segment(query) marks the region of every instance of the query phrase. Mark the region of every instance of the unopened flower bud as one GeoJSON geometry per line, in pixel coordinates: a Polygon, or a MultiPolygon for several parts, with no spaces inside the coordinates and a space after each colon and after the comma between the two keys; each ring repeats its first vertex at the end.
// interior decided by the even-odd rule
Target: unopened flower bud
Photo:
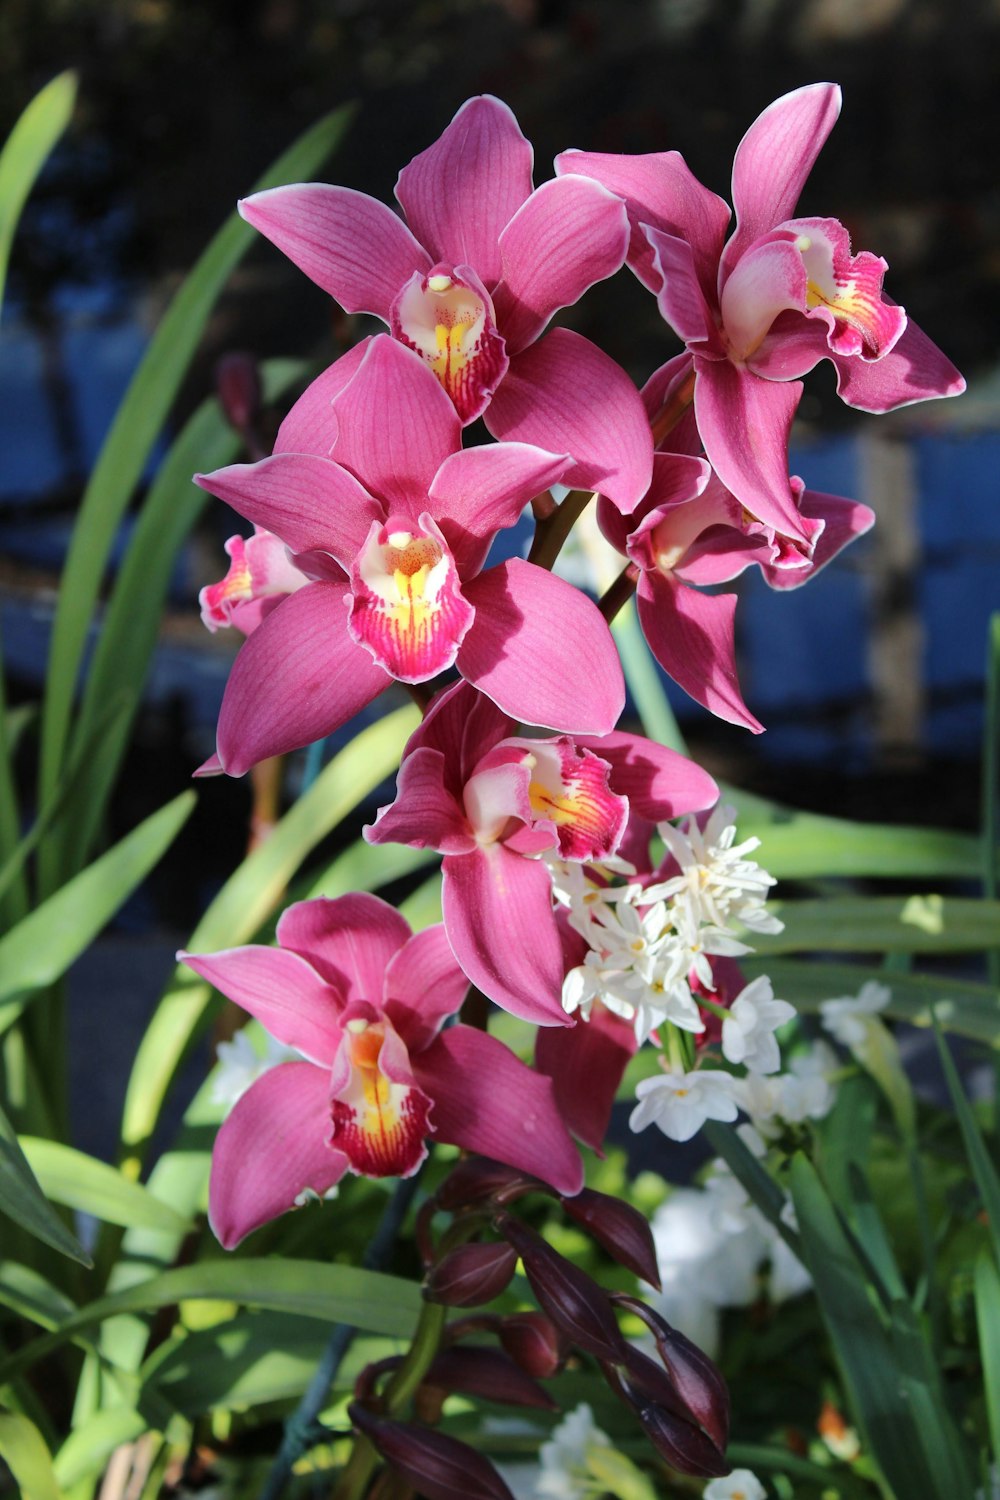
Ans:
{"type": "Polygon", "coordinates": [[[356,1402],[347,1409],[352,1424],[369,1439],[380,1455],[410,1483],[427,1500],[513,1500],[512,1494],[491,1463],[471,1447],[443,1433],[427,1428],[377,1417],[356,1402]]]}
{"type": "Polygon", "coordinates": [[[536,1191],[551,1194],[552,1190],[540,1180],[513,1168],[483,1157],[470,1157],[457,1165],[440,1186],[435,1196],[438,1207],[450,1212],[491,1202],[508,1203],[527,1193],[536,1191]]]}
{"type": "Polygon", "coordinates": [[[436,1356],[425,1378],[428,1384],[469,1395],[504,1404],[557,1410],[557,1402],[504,1351],[491,1348],[470,1346],[445,1348],[436,1356]]]}
{"type": "Polygon", "coordinates": [[[724,1450],[728,1440],[730,1416],[730,1399],[727,1385],[717,1366],[698,1346],[668,1323],[658,1314],[636,1299],[619,1295],[615,1300],[641,1317],[654,1336],[658,1353],[677,1396],[692,1416],[706,1431],[720,1450],[724,1450]]]}
{"type": "Polygon", "coordinates": [[[242,434],[255,423],[260,413],[262,394],[259,370],[256,360],[248,353],[234,352],[224,356],[218,361],[215,371],[215,382],[219,400],[226,419],[235,430],[242,434]]]}
{"type": "Polygon", "coordinates": [[[606,1293],[586,1274],[557,1252],[536,1232],[506,1213],[500,1213],[495,1221],[497,1229],[520,1255],[528,1281],[542,1309],[575,1345],[601,1359],[615,1361],[621,1360],[627,1348],[621,1335],[611,1303],[606,1293]]]}
{"type": "Polygon", "coordinates": [[[642,1426],[653,1445],[665,1460],[680,1473],[708,1478],[720,1476],[729,1472],[730,1465],[725,1456],[702,1430],[655,1403],[644,1403],[640,1398],[632,1404],[642,1426]]]}
{"type": "Polygon", "coordinates": [[[494,1300],[509,1284],[517,1264],[517,1253],[506,1243],[477,1243],[462,1245],[447,1253],[430,1268],[424,1283],[424,1296],[429,1301],[455,1307],[479,1306],[494,1300]]]}
{"type": "Polygon", "coordinates": [[[502,1346],[523,1370],[537,1378],[545,1378],[554,1374],[561,1366],[565,1357],[564,1341],[555,1325],[543,1312],[525,1311],[503,1318],[498,1329],[498,1335],[502,1346]]]}
{"type": "Polygon", "coordinates": [[[565,1197],[560,1200],[566,1214],[585,1229],[616,1261],[659,1290],[660,1282],[654,1241],[647,1219],[633,1206],[611,1195],[585,1188],[574,1197],[565,1197]]]}

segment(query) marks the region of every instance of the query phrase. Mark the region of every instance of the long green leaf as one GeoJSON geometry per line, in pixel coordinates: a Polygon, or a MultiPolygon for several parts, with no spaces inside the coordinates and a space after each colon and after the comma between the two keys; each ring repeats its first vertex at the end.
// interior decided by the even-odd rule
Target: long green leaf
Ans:
{"type": "Polygon", "coordinates": [[[961,1132],[969,1161],[988,1221],[995,1257],[1000,1268],[1000,1177],[990,1155],[977,1121],[967,1098],[949,1049],[939,1026],[935,1025],[935,1036],[944,1074],[961,1132]]]}
{"type": "Polygon", "coordinates": [[[0,155],[0,306],[2,306],[11,246],[23,207],[46,160],[70,121],[76,100],[77,82],[75,73],[65,72],[56,77],[33,98],[16,123],[0,155]]]}
{"type": "Polygon", "coordinates": [[[19,1413],[0,1411],[0,1455],[7,1464],[24,1500],[62,1500],[61,1491],[54,1475],[51,1455],[39,1430],[27,1417],[19,1413]]]}
{"type": "MultiPolygon", "coordinates": [[[[1000,894],[1000,756],[1000,612],[991,616],[988,633],[986,675],[986,704],[982,766],[982,875],[984,896],[995,901],[1000,894]]],[[[997,931],[989,953],[990,979],[996,985],[1000,985],[1000,931],[997,931]]]]}
{"type": "Polygon", "coordinates": [[[984,1248],[977,1260],[975,1271],[975,1291],[980,1353],[983,1369],[986,1403],[993,1459],[994,1463],[1000,1463],[1000,1274],[995,1261],[984,1248]]]}
{"type": "Polygon", "coordinates": [[[167,1204],[154,1197],[147,1189],[127,1179],[113,1167],[76,1149],[58,1142],[21,1136],[20,1144],[29,1165],[45,1195],[51,1200],[109,1223],[184,1234],[190,1226],[188,1221],[167,1204]]]}
{"type": "MultiPolygon", "coordinates": [[[[12,722],[13,714],[7,709],[4,676],[2,646],[0,642],[0,860],[16,860],[17,847],[21,837],[21,811],[14,774],[14,758],[16,742],[16,725],[12,722]]],[[[0,929],[4,929],[18,921],[26,914],[30,904],[27,883],[22,870],[17,866],[9,889],[0,896],[0,929]]]]}
{"type": "MultiPolygon", "coordinates": [[[[43,802],[53,795],[64,753],[76,681],[86,634],[115,531],[160,432],[223,285],[254,239],[253,231],[234,213],[208,246],[174,298],[126,392],[104,444],[83,497],[66,563],[53,627],[42,732],[40,783],[43,802]]],[[[304,134],[269,170],[255,186],[257,190],[310,176],[337,146],[351,116],[350,107],[335,110],[304,134]]]]}
{"type": "Polygon", "coordinates": [[[781,954],[806,951],[824,951],[941,953],[985,950],[995,939],[1000,927],[1000,901],[924,896],[882,898],[874,897],[774,902],[774,910],[785,924],[784,932],[752,935],[754,951],[759,954],[781,954]]]}
{"type": "Polygon", "coordinates": [[[47,1201],[20,1148],[16,1134],[5,1114],[0,1109],[0,1210],[35,1236],[65,1255],[88,1267],[93,1264],[76,1238],[66,1227],[47,1201]]]}
{"type": "Polygon", "coordinates": [[[406,1340],[412,1334],[422,1303],[419,1285],[401,1278],[325,1262],[292,1260],[233,1258],[176,1268],[86,1305],[54,1331],[0,1361],[0,1385],[6,1383],[73,1336],[119,1314],[151,1311],[187,1300],[220,1300],[323,1320],[329,1324],[345,1322],[366,1331],[406,1340]]]}
{"type": "Polygon", "coordinates": [[[0,940],[0,1032],[10,1025],[21,1012],[31,993],[55,982],[92,941],[125,900],[161,858],[194,808],[195,794],[188,790],[154,813],[94,863],[29,914],[0,940]]]}
{"type": "MultiPolygon", "coordinates": [[[[190,939],[190,951],[205,952],[249,941],[276,908],[289,881],[307,854],[395,768],[405,741],[418,721],[417,709],[407,705],[366,728],[326,766],[309,791],[296,802],[265,841],[237,869],[213,901],[190,939]]],[[[206,1015],[212,991],[189,970],[181,966],[144,1035],[128,1084],[122,1127],[122,1143],[130,1157],[127,1171],[135,1173],[143,1144],[148,1140],[173,1077],[206,1015]]]]}
{"type": "Polygon", "coordinates": [[[100,1410],[69,1434],[53,1461],[53,1469],[57,1482],[65,1489],[97,1476],[104,1468],[113,1451],[123,1444],[133,1441],[149,1429],[144,1417],[129,1406],[117,1406],[100,1410]]]}

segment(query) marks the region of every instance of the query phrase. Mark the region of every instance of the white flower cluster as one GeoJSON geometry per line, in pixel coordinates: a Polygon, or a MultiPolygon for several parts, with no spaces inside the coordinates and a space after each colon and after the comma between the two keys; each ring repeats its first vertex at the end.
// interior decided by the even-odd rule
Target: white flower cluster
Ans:
{"type": "Polygon", "coordinates": [[[230,1109],[258,1078],[275,1066],[286,1061],[301,1061],[302,1053],[279,1042],[259,1025],[245,1026],[228,1041],[219,1043],[217,1047],[217,1066],[212,1076],[212,1100],[230,1109]],[[263,1039],[263,1052],[255,1045],[252,1032],[263,1039]]]}
{"type": "Polygon", "coordinates": [[[535,1486],[535,1495],[541,1500],[577,1500],[594,1495],[597,1490],[587,1460],[589,1451],[595,1447],[610,1448],[611,1442],[607,1435],[596,1426],[590,1406],[582,1402],[553,1429],[549,1440],[540,1447],[541,1472],[535,1486]]]}

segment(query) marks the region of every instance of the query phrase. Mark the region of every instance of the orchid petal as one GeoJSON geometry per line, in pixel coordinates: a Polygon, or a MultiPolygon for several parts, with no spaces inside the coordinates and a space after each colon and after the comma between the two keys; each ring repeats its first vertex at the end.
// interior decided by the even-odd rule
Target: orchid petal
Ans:
{"type": "Polygon", "coordinates": [[[444,1020],[460,1010],[469,986],[468,979],[455,958],[443,925],[437,924],[411,937],[387,963],[384,977],[385,1009],[412,1055],[422,1052],[438,1033],[444,1020]]]}
{"type": "Polygon", "coordinates": [[[795,234],[795,248],[801,256],[807,277],[806,305],[809,316],[827,323],[829,347],[838,354],[875,360],[884,357],[900,338],[907,322],[905,311],[883,293],[882,286],[887,264],[883,258],[864,251],[852,256],[849,233],[837,219],[796,219],[782,226],[785,232],[795,234]]]}
{"type": "Polygon", "coordinates": [[[428,489],[443,460],[461,446],[461,426],[451,401],[419,355],[385,334],[373,339],[355,377],[333,401],[337,435],[331,457],[355,473],[369,490],[385,501],[388,510],[416,516],[425,509],[428,489]]]}
{"type": "Polygon", "coordinates": [[[346,1003],[362,999],[378,1006],[382,999],[385,968],[411,937],[410,926],[393,906],[369,893],[353,893],[337,898],[315,898],[293,904],[284,911],[277,925],[277,940],[282,947],[304,957],[346,1003]]]}
{"type": "Polygon", "coordinates": [[[353,475],[328,459],[305,453],[282,453],[248,464],[234,464],[205,475],[195,475],[195,482],[256,524],[278,535],[296,554],[316,549],[330,552],[341,565],[348,569],[367,536],[373,522],[383,518],[383,506],[373,499],[353,475]]]}
{"type": "Polygon", "coordinates": [[[677,335],[689,345],[701,346],[714,355],[721,353],[714,315],[697,276],[692,249],[686,241],[651,226],[644,226],[659,279],[657,302],[662,316],[677,335]]]}
{"type": "Polygon", "coordinates": [[[528,502],[561,479],[572,462],[568,455],[557,455],[525,443],[497,443],[466,449],[446,458],[430,486],[429,507],[449,544],[463,579],[480,571],[495,533],[516,523],[528,502]]]}
{"type": "Polygon", "coordinates": [[[721,315],[734,360],[748,360],[760,345],[775,320],[783,311],[792,310],[805,313],[807,305],[807,272],[803,258],[793,238],[782,230],[755,242],[741,258],[727,282],[721,297],[721,315]]]}
{"type": "Polygon", "coordinates": [[[177,957],[228,998],[258,1020],[280,1043],[298,1050],[314,1063],[330,1067],[339,1042],[338,1014],[340,997],[308,960],[308,956],[271,947],[250,945],[208,954],[179,953],[177,957]]]}
{"type": "Polygon", "coordinates": [[[370,313],[388,322],[390,307],[400,288],[415,270],[423,272],[431,265],[430,257],[396,213],[377,200],[349,188],[313,183],[282,186],[252,195],[238,204],[242,217],[261,232],[349,313],[370,313]]]}
{"type": "Polygon", "coordinates": [[[682,391],[693,372],[693,356],[686,350],[657,369],[641,389],[641,397],[654,434],[657,448],[671,451],[675,454],[699,455],[703,449],[693,409],[693,382],[690,394],[682,391]],[[669,413],[670,425],[663,434],[658,431],[660,421],[669,413]]]}
{"type": "Polygon", "coordinates": [[[718,800],[719,789],[712,777],[688,757],[648,739],[620,731],[600,737],[577,737],[577,743],[588,748],[611,765],[611,787],[614,792],[627,798],[633,813],[656,823],[710,807],[718,800]]]}
{"type": "Polygon", "coordinates": [[[614,1015],[599,1003],[594,1003],[587,1022],[581,1021],[569,1032],[544,1027],[538,1031],[535,1048],[535,1067],[552,1079],[559,1113],[573,1134],[599,1153],[607,1130],[616,1093],[627,1065],[638,1047],[634,1027],[614,1015]]]}
{"type": "Polygon", "coordinates": [[[750,512],[767,525],[809,547],[820,527],[799,515],[788,479],[788,442],[791,425],[803,389],[800,382],[767,382],[727,361],[717,362],[696,361],[695,409],[707,456],[720,480],[750,512]]]}
{"type": "Polygon", "coordinates": [[[447,856],[443,863],[442,905],[446,930],[459,963],[474,984],[504,1009],[537,1025],[571,1025],[560,1004],[563,974],[562,949],[552,909],[551,880],[546,864],[506,850],[501,843],[492,843],[463,856],[447,856]]]}
{"type": "Polygon", "coordinates": [[[478,576],[464,585],[464,593],[477,615],[458,652],[457,664],[461,674],[517,720],[568,732],[601,733],[613,727],[624,706],[625,692],[620,662],[610,630],[595,604],[577,588],[544,569],[514,558],[478,576]],[[583,679],[569,669],[568,642],[574,659],[588,663],[583,679]]]}
{"type": "Polygon", "coordinates": [[[279,427],[273,450],[274,454],[286,452],[309,453],[328,458],[337,434],[336,422],[331,403],[355,376],[373,340],[371,336],[363,339],[314,379],[293,405],[279,427]]]}
{"type": "Polygon", "coordinates": [[[652,437],[641,399],[626,373],[594,344],[567,329],[557,328],[514,358],[506,378],[483,417],[490,432],[497,439],[535,444],[552,452],[569,451],[576,463],[564,476],[565,483],[601,491],[624,512],[633,511],[649,487],[652,464],[652,437]]]}
{"type": "Polygon", "coordinates": [[[592,177],[626,200],[631,236],[627,262],[642,283],[655,294],[661,286],[661,277],[654,265],[653,254],[641,226],[651,225],[683,240],[691,246],[697,275],[706,293],[714,292],[716,271],[730,214],[728,204],[697,181],[678,151],[632,155],[617,155],[568,150],[556,157],[556,174],[579,173],[592,177]]]}
{"type": "Polygon", "coordinates": [[[643,573],[638,590],[638,611],[643,633],[659,664],[692,698],[720,718],[759,733],[764,727],[747,709],[739,688],[735,658],[734,617],[737,598],[736,594],[708,595],[656,574],[643,573]]]}
{"type": "Polygon", "coordinates": [[[404,762],[418,748],[428,748],[440,753],[445,763],[443,784],[461,804],[464,786],[485,754],[515,730],[516,724],[488,698],[466,682],[459,682],[435,696],[421,723],[414,731],[404,749],[404,762]]]}
{"type": "Polygon", "coordinates": [[[315,581],[282,600],[244,644],[233,663],[223,699],[218,726],[218,756],[228,775],[239,776],[262,759],[301,747],[325,736],[348,720],[387,687],[391,679],[348,635],[342,585],[315,581]]]}
{"type": "Polygon", "coordinates": [[[589,177],[569,175],[545,182],[522,204],[499,237],[503,276],[494,293],[497,320],[511,356],[535,340],[558,309],[573,305],[591,286],[615,273],[624,262],[629,236],[627,215],[621,199],[589,177]]]}
{"type": "Polygon", "coordinates": [[[704,504],[695,502],[705,491],[713,475],[710,466],[702,459],[684,454],[654,453],[652,482],[644,500],[631,517],[624,517],[602,496],[598,503],[597,518],[599,527],[610,543],[642,566],[653,565],[644,561],[645,549],[641,540],[653,530],[665,514],[677,513],[682,530],[691,530],[692,537],[709,522],[704,504]]]}
{"type": "Polygon", "coordinates": [[[890,352],[876,362],[831,355],[837,370],[837,389],[841,399],[854,408],[875,413],[887,412],[918,401],[959,395],[965,390],[966,382],[955,366],[921,329],[909,321],[904,332],[890,352]]]}
{"type": "Polygon", "coordinates": [[[483,95],[468,99],[436,142],[415,157],[400,173],[395,192],[412,230],[437,261],[471,264],[490,288],[500,279],[502,267],[498,243],[501,231],[532,191],[532,148],[522,134],[512,111],[495,96],[483,95]]]}
{"type": "Polygon", "coordinates": [[[841,106],[841,90],[834,84],[820,83],[793,90],[770,104],[746,132],[735,153],[731,191],[738,224],[723,253],[722,276],[728,275],[752,242],[792,216],[803,186],[822,147],[837,120],[841,106]]]}
{"type": "Polygon", "coordinates": [[[475,848],[475,843],[460,805],[445,784],[446,757],[437,749],[419,746],[405,753],[397,777],[397,793],[395,801],[379,809],[375,822],[364,827],[363,835],[367,842],[375,844],[398,842],[418,848],[432,848],[460,854],[475,848]]]}
{"type": "Polygon", "coordinates": [[[530,1069],[496,1038],[469,1026],[459,1025],[444,1031],[424,1054],[414,1060],[414,1072],[434,1101],[433,1119],[437,1138],[535,1175],[565,1194],[575,1195],[583,1185],[583,1166],[557,1108],[551,1081],[530,1069]]]}
{"type": "MultiPolygon", "coordinates": [[[[528,796],[534,823],[539,830],[550,828],[555,836],[559,856],[564,859],[587,862],[600,860],[615,853],[626,828],[629,812],[628,800],[613,790],[609,783],[610,766],[606,760],[568,738],[561,737],[554,740],[519,738],[510,742],[522,752],[530,773],[528,796]]],[[[515,844],[512,838],[505,840],[508,848],[515,844]]]]}
{"type": "Polygon", "coordinates": [[[821,520],[824,524],[812,556],[804,568],[792,568],[761,565],[761,571],[768,585],[773,589],[786,590],[800,586],[810,579],[852,541],[869,530],[875,522],[875,513],[867,506],[848,498],[807,490],[802,495],[800,506],[803,514],[813,519],[821,520]]]}
{"type": "Polygon", "coordinates": [[[337,1183],[347,1169],[347,1158],[327,1144],[329,1129],[328,1072],[305,1062],[282,1064],[269,1070],[241,1097],[219,1131],[213,1149],[209,1196],[209,1222],[224,1248],[231,1249],[256,1228],[293,1208],[302,1194],[309,1191],[321,1196],[337,1183]]]}

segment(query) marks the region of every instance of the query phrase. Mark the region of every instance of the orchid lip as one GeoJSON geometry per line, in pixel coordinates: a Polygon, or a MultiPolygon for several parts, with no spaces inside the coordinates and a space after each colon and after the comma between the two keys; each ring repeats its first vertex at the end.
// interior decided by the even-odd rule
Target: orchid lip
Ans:
{"type": "Polygon", "coordinates": [[[416,272],[395,300],[391,316],[391,334],[419,354],[447,392],[463,422],[472,421],[485,407],[508,365],[504,341],[496,327],[492,302],[484,286],[474,285],[452,268],[441,266],[425,277],[416,272]]]}

